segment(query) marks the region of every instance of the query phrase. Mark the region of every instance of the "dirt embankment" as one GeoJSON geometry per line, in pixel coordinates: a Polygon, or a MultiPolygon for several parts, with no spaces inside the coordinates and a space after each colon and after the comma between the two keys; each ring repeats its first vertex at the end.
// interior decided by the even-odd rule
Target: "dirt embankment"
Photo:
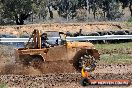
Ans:
{"type": "Polygon", "coordinates": [[[92,32],[99,31],[112,30],[116,30],[125,29],[125,25],[120,23],[109,23],[103,22],[99,23],[101,22],[95,23],[96,22],[92,23],[92,22],[90,23],[62,23],[46,24],[34,24],[28,25],[16,26],[18,25],[14,26],[0,26],[0,34],[11,34],[19,36],[24,33],[28,33],[31,34],[34,29],[36,29],[44,31],[61,31],[65,32],[69,31],[74,33],[79,31],[79,29],[84,29],[81,31],[86,32],[92,32]]]}

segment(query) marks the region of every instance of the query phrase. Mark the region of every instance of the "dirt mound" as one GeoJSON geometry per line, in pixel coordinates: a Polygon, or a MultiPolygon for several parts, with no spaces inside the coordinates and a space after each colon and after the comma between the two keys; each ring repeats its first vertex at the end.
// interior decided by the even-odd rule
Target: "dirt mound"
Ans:
{"type": "Polygon", "coordinates": [[[68,32],[66,31],[72,32],[74,33],[80,31],[78,30],[82,29],[82,32],[94,32],[98,30],[98,31],[113,30],[118,30],[123,28],[124,27],[123,24],[115,23],[109,23],[103,22],[105,23],[101,22],[102,23],[98,22],[99,23],[95,22],[93,23],[63,23],[59,24],[61,23],[43,24],[34,24],[30,25],[14,26],[0,26],[0,34],[11,34],[15,35],[20,36],[26,33],[27,34],[31,34],[31,30],[32,32],[35,28],[36,29],[44,31],[59,31],[68,32]]]}

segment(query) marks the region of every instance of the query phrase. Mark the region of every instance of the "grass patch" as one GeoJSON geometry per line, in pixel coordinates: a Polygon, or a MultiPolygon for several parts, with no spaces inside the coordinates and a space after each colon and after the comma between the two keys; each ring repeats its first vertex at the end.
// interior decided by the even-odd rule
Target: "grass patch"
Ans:
{"type": "Polygon", "coordinates": [[[99,50],[105,49],[108,50],[121,49],[132,49],[132,42],[127,42],[129,43],[125,43],[111,44],[95,44],[96,49],[99,50]]]}
{"type": "Polygon", "coordinates": [[[6,84],[0,84],[0,88],[7,88],[6,84]]]}
{"type": "Polygon", "coordinates": [[[132,17],[131,17],[126,21],[128,22],[132,22],[132,17]]]}
{"type": "MultiPolygon", "coordinates": [[[[108,54],[102,54],[100,57],[100,58],[99,64],[106,63],[104,64],[118,63],[132,63],[132,53],[128,54],[116,53],[112,53],[108,54]]],[[[126,52],[122,50],[130,50],[131,52],[132,48],[132,42],[128,42],[130,43],[126,43],[112,44],[95,44],[96,49],[100,52],[105,49],[106,50],[110,51],[115,49],[123,52],[126,52]]]]}
{"type": "Polygon", "coordinates": [[[132,18],[128,19],[130,20],[124,22],[124,24],[128,27],[132,27],[132,21],[131,23],[132,18]]]}
{"type": "Polygon", "coordinates": [[[102,54],[99,62],[99,64],[103,63],[107,64],[116,63],[125,63],[123,64],[128,63],[132,63],[132,55],[128,54],[115,54],[111,55],[105,54],[103,56],[102,54]]]}

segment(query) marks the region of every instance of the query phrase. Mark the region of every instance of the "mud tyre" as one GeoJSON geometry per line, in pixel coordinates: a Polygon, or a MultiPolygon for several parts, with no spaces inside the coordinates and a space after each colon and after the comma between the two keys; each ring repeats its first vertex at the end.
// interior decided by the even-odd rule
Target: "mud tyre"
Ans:
{"type": "Polygon", "coordinates": [[[73,64],[76,69],[76,70],[80,72],[82,68],[83,68],[89,72],[90,72],[94,71],[96,67],[97,61],[92,54],[90,54],[86,51],[87,52],[83,54],[76,58],[75,62],[73,63],[75,64],[73,64]]]}
{"type": "Polygon", "coordinates": [[[96,67],[96,63],[95,58],[91,55],[83,55],[85,56],[81,56],[78,61],[80,69],[81,68],[82,69],[83,68],[89,72],[94,71],[96,67]]]}

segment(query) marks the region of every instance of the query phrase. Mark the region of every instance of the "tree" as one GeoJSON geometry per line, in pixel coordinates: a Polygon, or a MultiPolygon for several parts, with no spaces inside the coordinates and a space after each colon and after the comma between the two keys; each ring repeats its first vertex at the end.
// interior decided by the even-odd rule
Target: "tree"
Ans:
{"type": "Polygon", "coordinates": [[[122,8],[125,9],[123,8],[129,7],[129,9],[131,13],[131,18],[132,16],[132,0],[118,0],[116,1],[122,3],[122,8]]]}
{"type": "Polygon", "coordinates": [[[3,18],[11,18],[12,19],[16,13],[17,14],[24,12],[22,13],[27,13],[31,11],[32,11],[32,4],[31,0],[3,0],[2,4],[4,5],[2,9],[3,9],[3,16],[2,14],[3,18]]]}
{"type": "Polygon", "coordinates": [[[27,13],[32,12],[36,14],[40,14],[39,13],[41,7],[43,9],[46,4],[44,3],[47,1],[43,0],[2,0],[1,3],[2,4],[1,7],[2,5],[1,10],[2,8],[1,15],[2,19],[6,19],[15,20],[15,18],[17,15],[17,14],[21,15],[22,14],[29,14],[27,13]]]}

